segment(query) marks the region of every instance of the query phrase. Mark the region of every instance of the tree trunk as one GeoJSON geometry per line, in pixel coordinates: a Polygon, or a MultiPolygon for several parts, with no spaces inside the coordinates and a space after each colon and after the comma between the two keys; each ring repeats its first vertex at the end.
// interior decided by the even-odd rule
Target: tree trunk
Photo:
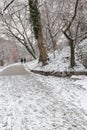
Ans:
{"type": "Polygon", "coordinates": [[[70,41],[70,46],[71,54],[70,65],[72,69],[75,65],[75,54],[74,45],[74,41],[72,41],[74,40],[70,41]]]}
{"type": "Polygon", "coordinates": [[[43,62],[42,63],[42,65],[46,65],[47,63],[48,57],[47,53],[46,48],[43,43],[43,38],[42,31],[40,29],[38,32],[38,39],[37,39],[39,51],[40,52],[39,61],[43,62]]]}
{"type": "Polygon", "coordinates": [[[38,0],[28,0],[29,2],[30,15],[31,25],[32,25],[34,34],[37,41],[38,46],[40,54],[39,59],[39,61],[43,62],[42,63],[42,65],[46,65],[47,63],[48,58],[46,49],[43,42],[43,36],[42,32],[41,19],[40,12],[38,8],[38,0]]]}

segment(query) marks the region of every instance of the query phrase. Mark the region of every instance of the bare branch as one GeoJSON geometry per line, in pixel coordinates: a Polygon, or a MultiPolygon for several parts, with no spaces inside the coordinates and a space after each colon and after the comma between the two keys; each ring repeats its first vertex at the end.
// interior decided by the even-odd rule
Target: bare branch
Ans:
{"type": "Polygon", "coordinates": [[[7,4],[5,8],[2,10],[4,11],[16,0],[12,0],[11,2],[7,4]]]}
{"type": "Polygon", "coordinates": [[[70,22],[69,23],[69,24],[65,30],[65,32],[70,28],[77,14],[77,12],[79,0],[76,0],[75,8],[73,17],[72,18],[70,22]]]}

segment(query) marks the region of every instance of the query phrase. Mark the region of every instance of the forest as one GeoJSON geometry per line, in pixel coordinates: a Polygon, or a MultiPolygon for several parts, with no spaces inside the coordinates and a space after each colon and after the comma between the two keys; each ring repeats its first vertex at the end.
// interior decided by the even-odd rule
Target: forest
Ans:
{"type": "MultiPolygon", "coordinates": [[[[24,47],[32,57],[32,59],[38,59],[38,61],[43,63],[42,64],[43,66],[49,63],[50,58],[48,53],[53,53],[55,59],[55,51],[60,49],[62,45],[63,46],[67,46],[66,45],[70,47],[70,67],[73,68],[76,64],[75,58],[75,53],[78,53],[78,58],[86,68],[87,66],[86,56],[87,55],[83,54],[84,46],[80,46],[80,42],[82,45],[82,41],[85,41],[87,38],[87,1],[85,0],[41,0],[30,0],[22,1],[24,0],[19,1],[15,0],[8,0],[10,1],[3,0],[5,1],[1,1],[0,16],[0,24],[1,28],[0,33],[1,33],[1,37],[7,37],[7,39],[13,40],[15,39],[17,44],[20,44],[24,46],[24,47]]],[[[1,52],[2,54],[2,49],[1,52]]]]}
{"type": "Polygon", "coordinates": [[[87,130],[87,0],[0,0],[0,130],[87,130]]]}

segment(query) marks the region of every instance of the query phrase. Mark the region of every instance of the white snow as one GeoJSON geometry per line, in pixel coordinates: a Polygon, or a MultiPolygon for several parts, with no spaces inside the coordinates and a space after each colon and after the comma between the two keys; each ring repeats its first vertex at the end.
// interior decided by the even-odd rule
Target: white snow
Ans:
{"type": "Polygon", "coordinates": [[[70,78],[57,78],[48,76],[48,77],[43,76],[30,73],[28,74],[30,75],[20,76],[8,76],[0,77],[0,130],[39,130],[37,129],[44,130],[56,130],[54,129],[61,130],[86,130],[87,126],[87,107],[84,107],[85,104],[87,100],[87,92],[84,88],[85,84],[87,84],[87,77],[85,76],[81,76],[80,78],[75,76],[73,76],[70,78]],[[84,77],[84,83],[81,85],[78,84],[78,81],[82,82],[84,77]],[[80,98],[83,97],[82,99],[80,98]],[[85,102],[84,101],[85,98],[85,102]]]}
{"type": "MultiPolygon", "coordinates": [[[[63,49],[59,51],[55,51],[55,57],[54,59],[54,54],[51,53],[49,54],[50,60],[48,65],[42,67],[42,65],[40,62],[39,65],[37,59],[35,62],[35,60],[28,63],[27,64],[30,69],[42,70],[47,71],[65,71],[72,70],[70,67],[70,48],[68,47],[64,47],[63,49]]],[[[74,68],[75,71],[81,71],[85,70],[84,66],[77,60],[77,54],[76,57],[76,66],[74,68]]]]}
{"type": "MultiPolygon", "coordinates": [[[[66,53],[64,49],[63,48],[62,53],[55,52],[56,54],[58,53],[58,55],[56,55],[55,59],[51,58],[54,56],[50,54],[51,59],[49,64],[45,67],[41,67],[40,63],[38,67],[38,61],[35,61],[24,64],[24,68],[23,69],[23,64],[17,63],[19,64],[10,65],[6,67],[0,71],[0,123],[0,130],[39,130],[37,129],[44,130],[87,130],[87,76],[74,76],[74,75],[70,77],[60,78],[49,76],[44,76],[31,73],[29,69],[51,70],[49,71],[56,70],[54,71],[61,70],[68,70],[69,68],[69,60],[66,58],[70,56],[68,54],[68,50],[66,53]],[[12,68],[13,69],[18,72],[18,69],[15,70],[14,68],[17,68],[22,67],[24,73],[27,71],[28,74],[22,75],[16,75],[16,73],[12,76],[13,75],[2,76],[3,72],[12,71],[12,68]]],[[[85,69],[84,68],[79,62],[79,66],[75,68],[76,71],[85,69]]]]}
{"type": "Polygon", "coordinates": [[[80,95],[80,99],[81,105],[86,111],[87,109],[87,92],[86,94],[87,88],[87,77],[85,76],[78,76],[77,78],[81,80],[78,80],[74,83],[80,86],[84,91],[84,94],[83,91],[80,95]]]}

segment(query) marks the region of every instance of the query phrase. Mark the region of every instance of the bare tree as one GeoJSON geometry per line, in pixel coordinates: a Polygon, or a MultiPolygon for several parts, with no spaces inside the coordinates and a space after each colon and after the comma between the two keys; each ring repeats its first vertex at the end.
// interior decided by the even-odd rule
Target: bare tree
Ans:
{"type": "Polygon", "coordinates": [[[59,21],[60,13],[59,9],[60,11],[62,7],[60,5],[59,7],[60,0],[59,1],[55,0],[56,1],[52,0],[47,0],[49,1],[44,1],[41,11],[42,15],[42,20],[43,26],[44,38],[45,42],[47,45],[48,49],[52,49],[51,50],[53,49],[54,52],[56,49],[58,38],[58,36],[60,32],[60,28],[59,28],[60,26],[59,21]]]}
{"type": "Polygon", "coordinates": [[[35,52],[32,41],[31,40],[31,34],[32,34],[28,18],[30,16],[28,16],[29,14],[28,13],[29,9],[28,11],[28,6],[25,4],[20,4],[19,2],[19,4],[15,2],[14,4],[11,4],[15,1],[13,0],[8,4],[7,4],[3,11],[3,14],[1,14],[1,19],[2,17],[3,24],[5,27],[6,31],[9,36],[14,37],[22,44],[33,57],[35,60],[36,58],[35,52]]]}
{"type": "MultiPolygon", "coordinates": [[[[74,28],[76,27],[72,26],[75,19],[77,15],[78,6],[79,2],[79,0],[76,0],[75,7],[74,6],[74,11],[73,15],[69,21],[67,17],[67,19],[65,19],[67,23],[66,22],[62,31],[66,37],[68,39],[71,51],[71,63],[70,61],[71,65],[71,67],[72,69],[75,65],[75,50],[74,52],[75,44],[75,38],[76,40],[75,36],[73,39],[72,35],[73,29],[76,29],[74,28]]],[[[72,4],[72,6],[73,6],[73,5],[72,4]]]]}
{"type": "Polygon", "coordinates": [[[62,0],[56,1],[58,0],[53,0],[47,1],[45,0],[42,7],[43,25],[44,37],[46,42],[49,43],[48,46],[49,48],[49,46],[53,48],[54,51],[55,49],[56,41],[57,43],[61,34],[62,36],[61,29],[69,44],[71,52],[70,65],[72,67],[74,67],[75,63],[75,46],[80,40],[81,39],[86,38],[86,34],[87,32],[84,32],[80,31],[81,26],[82,22],[84,24],[83,20],[80,18],[83,18],[85,15],[84,11],[85,12],[87,11],[83,10],[83,15],[81,9],[82,7],[86,9],[87,8],[83,6],[87,4],[82,4],[87,2],[80,0],[65,0],[67,1],[62,0]]]}
{"type": "Polygon", "coordinates": [[[56,48],[56,43],[57,43],[60,36],[64,34],[66,38],[69,43],[70,48],[71,52],[71,57],[70,64],[72,68],[74,67],[75,63],[75,47],[76,43],[87,37],[87,30],[84,31],[84,27],[86,26],[87,20],[86,16],[84,14],[86,13],[86,9],[85,4],[86,6],[85,0],[47,0],[49,1],[44,0],[40,2],[40,0],[28,0],[26,4],[20,4],[15,0],[11,0],[11,2],[6,5],[3,10],[4,13],[1,16],[5,24],[4,24],[9,35],[13,36],[14,37],[23,45],[24,45],[31,55],[35,58],[37,58],[36,57],[32,42],[31,41],[31,35],[34,34],[34,41],[36,41],[39,49],[40,54],[39,59],[43,64],[44,65],[47,63],[48,57],[45,45],[49,46],[54,52],[56,48]],[[29,22],[29,16],[30,16],[30,20],[29,22]],[[30,27],[30,22],[31,20],[31,25],[30,27]],[[44,43],[45,41],[46,45],[44,43]]]}
{"type": "MultiPolygon", "coordinates": [[[[75,65],[75,46],[78,41],[79,43],[79,39],[83,39],[81,38],[84,37],[87,33],[87,31],[83,32],[80,31],[81,23],[83,20],[81,20],[81,13],[82,13],[80,9],[81,3],[81,1],[79,0],[74,0],[76,1],[72,1],[69,5],[70,5],[70,12],[72,13],[68,13],[68,17],[64,17],[66,18],[63,17],[64,24],[62,31],[68,40],[69,42],[71,53],[71,59],[70,64],[72,69],[75,65]]],[[[85,2],[84,0],[83,4],[85,2]]],[[[85,4],[81,5],[84,6],[84,5],[85,4]]]]}

